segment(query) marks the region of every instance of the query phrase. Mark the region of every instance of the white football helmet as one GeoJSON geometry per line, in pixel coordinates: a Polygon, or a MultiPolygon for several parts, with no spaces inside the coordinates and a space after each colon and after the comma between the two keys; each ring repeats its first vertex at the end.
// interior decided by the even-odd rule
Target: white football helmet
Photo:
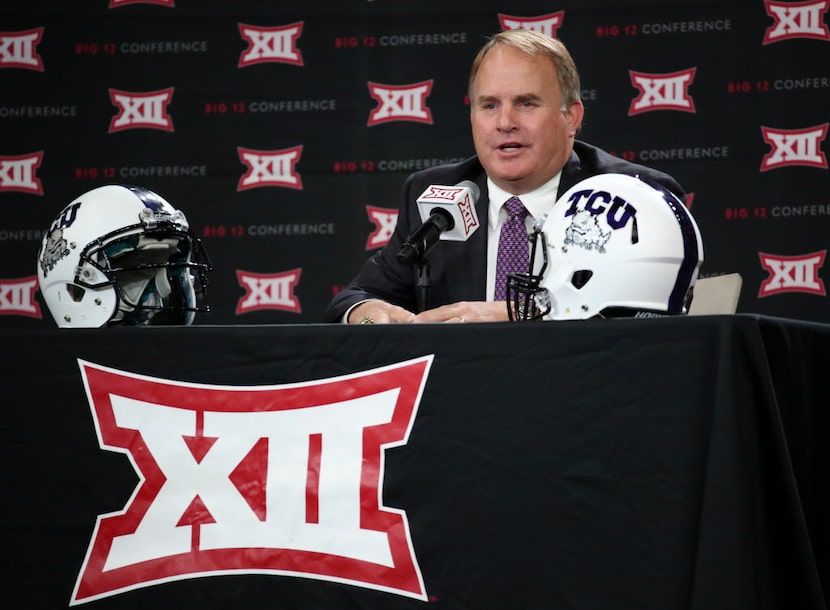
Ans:
{"type": "Polygon", "coordinates": [[[620,174],[602,174],[585,179],[570,189],[556,202],[548,216],[538,221],[530,238],[532,243],[530,272],[511,275],[508,279],[508,313],[511,318],[523,320],[541,318],[551,320],[582,319],[596,317],[646,317],[687,313],[703,256],[702,240],[697,224],[683,203],[672,193],[660,186],[648,184],[636,177],[620,174]],[[542,255],[541,266],[532,260],[542,255]]]}
{"type": "Polygon", "coordinates": [[[196,311],[208,311],[206,292],[211,265],[199,239],[191,232],[185,215],[157,194],[144,188],[120,185],[108,185],[91,190],[77,198],[61,211],[43,238],[38,257],[38,277],[41,292],[48,308],[58,326],[63,328],[120,325],[186,325],[192,323],[196,311]]]}

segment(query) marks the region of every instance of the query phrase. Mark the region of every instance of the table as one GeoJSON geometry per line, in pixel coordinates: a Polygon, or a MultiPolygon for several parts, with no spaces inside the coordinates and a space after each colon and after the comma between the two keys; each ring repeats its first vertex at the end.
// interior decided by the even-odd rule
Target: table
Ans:
{"type": "Polygon", "coordinates": [[[4,331],[2,466],[5,499],[0,508],[0,534],[7,559],[1,587],[15,607],[167,608],[370,609],[638,608],[687,609],[823,609],[830,586],[830,391],[824,377],[830,357],[830,325],[751,315],[630,320],[442,325],[336,325],[218,326],[4,331]]]}

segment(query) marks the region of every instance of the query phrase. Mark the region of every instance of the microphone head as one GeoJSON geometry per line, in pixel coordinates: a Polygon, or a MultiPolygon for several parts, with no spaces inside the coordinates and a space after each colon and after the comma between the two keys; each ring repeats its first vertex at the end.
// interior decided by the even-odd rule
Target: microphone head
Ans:
{"type": "Polygon", "coordinates": [[[444,211],[452,220],[452,224],[440,234],[440,240],[459,241],[466,241],[469,237],[479,226],[479,222],[475,208],[475,204],[480,194],[480,190],[476,184],[468,179],[453,186],[439,185],[429,185],[417,199],[417,203],[422,221],[426,222],[438,209],[444,211]]]}

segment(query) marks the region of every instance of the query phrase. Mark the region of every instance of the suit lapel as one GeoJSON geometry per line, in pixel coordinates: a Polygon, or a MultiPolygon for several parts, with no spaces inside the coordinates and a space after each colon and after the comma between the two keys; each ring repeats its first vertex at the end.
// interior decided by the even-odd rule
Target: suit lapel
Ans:
{"type": "Polygon", "coordinates": [[[561,197],[567,190],[585,178],[589,177],[589,173],[585,171],[576,152],[572,151],[569,160],[563,169],[557,193],[557,199],[561,197]]]}

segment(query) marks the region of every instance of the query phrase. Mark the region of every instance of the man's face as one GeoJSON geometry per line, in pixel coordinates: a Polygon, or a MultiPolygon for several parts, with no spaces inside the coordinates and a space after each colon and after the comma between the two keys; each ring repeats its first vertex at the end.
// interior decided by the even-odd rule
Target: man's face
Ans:
{"type": "Polygon", "coordinates": [[[498,45],[487,53],[473,82],[471,102],[471,119],[473,140],[477,154],[489,176],[499,187],[512,194],[520,195],[538,188],[561,170],[570,156],[575,135],[584,113],[581,101],[562,111],[562,94],[558,81],[556,69],[549,57],[532,56],[506,45],[498,45]]]}

